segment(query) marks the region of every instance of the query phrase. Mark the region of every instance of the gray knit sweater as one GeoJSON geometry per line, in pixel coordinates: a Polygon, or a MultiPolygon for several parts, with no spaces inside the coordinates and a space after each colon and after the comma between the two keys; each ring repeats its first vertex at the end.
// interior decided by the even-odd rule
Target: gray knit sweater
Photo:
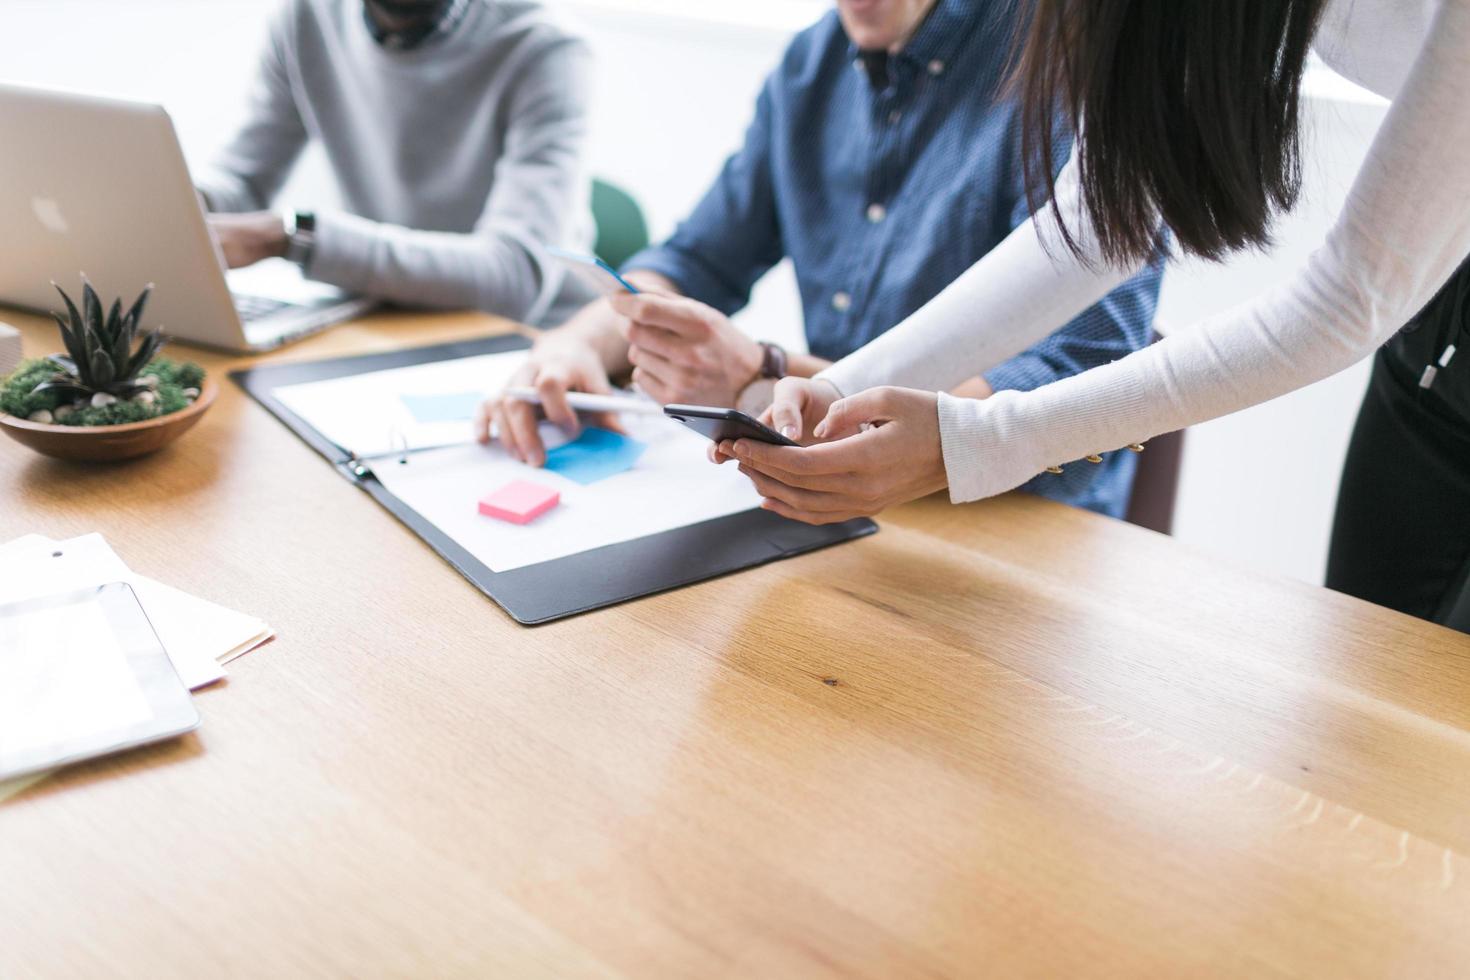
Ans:
{"type": "Polygon", "coordinates": [[[463,16],[444,34],[408,51],[390,51],[375,41],[364,20],[362,0],[287,0],[273,22],[244,124],[199,183],[212,210],[245,211],[270,207],[308,140],[320,140],[337,180],[346,211],[317,213],[317,245],[305,272],[310,278],[405,305],[434,308],[476,308],[531,323],[556,324],[590,297],[542,253],[545,244],[586,249],[592,235],[585,158],[590,80],[590,51],[539,4],[522,0],[469,0],[463,16]]]}

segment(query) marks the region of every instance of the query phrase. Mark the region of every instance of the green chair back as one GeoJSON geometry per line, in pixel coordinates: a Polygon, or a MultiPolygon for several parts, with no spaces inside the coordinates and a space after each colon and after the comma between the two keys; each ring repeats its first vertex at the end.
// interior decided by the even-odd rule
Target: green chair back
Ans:
{"type": "Polygon", "coordinates": [[[648,246],[650,240],[647,226],[641,207],[628,192],[610,183],[594,179],[592,191],[592,210],[596,226],[595,253],[616,269],[635,254],[648,246]]]}

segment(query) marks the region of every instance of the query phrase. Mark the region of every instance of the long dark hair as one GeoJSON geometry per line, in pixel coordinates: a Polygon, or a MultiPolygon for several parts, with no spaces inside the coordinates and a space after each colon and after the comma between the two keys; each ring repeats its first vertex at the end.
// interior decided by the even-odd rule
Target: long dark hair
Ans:
{"type": "MultiPolygon", "coordinates": [[[[1272,216],[1295,205],[1301,184],[1299,89],[1305,63],[1327,0],[1028,0],[1029,22],[1019,37],[1012,84],[1019,98],[1027,195],[1034,213],[1056,192],[1052,162],[1058,111],[1077,135],[1084,210],[1096,230],[1101,258],[1109,264],[1128,265],[1155,255],[1159,248],[1161,222],[1182,252],[1217,260],[1238,248],[1269,245],[1272,216]]],[[[1073,254],[1084,257],[1074,232],[1062,221],[1063,240],[1073,254]]]]}

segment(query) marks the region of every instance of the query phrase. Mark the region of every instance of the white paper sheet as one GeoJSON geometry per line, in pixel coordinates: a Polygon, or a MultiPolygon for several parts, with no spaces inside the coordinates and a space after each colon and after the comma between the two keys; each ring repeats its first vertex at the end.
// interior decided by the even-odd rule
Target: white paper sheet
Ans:
{"type": "Polygon", "coordinates": [[[396,460],[378,460],[374,471],[386,488],[497,573],[518,568],[748,510],[759,505],[760,498],[750,483],[733,465],[715,466],[706,459],[706,439],[663,417],[624,416],[623,422],[631,436],[649,446],[632,469],[585,486],[554,473],[516,462],[500,449],[475,446],[450,448],[416,454],[402,465],[396,460]],[[529,524],[520,526],[479,515],[478,500],[513,480],[527,480],[560,491],[561,504],[529,524]]]}
{"type": "MultiPolygon", "coordinates": [[[[61,543],[33,534],[0,546],[0,605],[121,581],[130,584],[183,682],[193,691],[225,676],[222,666],[270,639],[274,633],[262,622],[131,572],[98,534],[61,543]]],[[[0,783],[0,803],[18,795],[50,774],[40,773],[0,783]]]]}
{"type": "Polygon", "coordinates": [[[500,390],[528,356],[523,350],[438,362],[276,388],[275,397],[333,443],[360,456],[370,456],[409,447],[433,446],[472,440],[471,421],[419,422],[403,401],[403,396],[428,396],[462,392],[488,393],[500,390]]]}
{"type": "Polygon", "coordinates": [[[273,634],[262,622],[131,572],[99,535],[95,534],[60,543],[34,534],[0,546],[0,605],[119,581],[130,584],[183,682],[193,690],[225,677],[221,664],[265,642],[273,634]]]}
{"type": "MultiPolygon", "coordinates": [[[[494,571],[504,572],[758,507],[760,496],[734,466],[715,467],[706,460],[707,440],[662,417],[626,415],[621,419],[631,435],[649,446],[632,470],[585,486],[551,472],[521,464],[496,448],[464,445],[418,453],[403,463],[391,458],[375,460],[372,468],[385,487],[494,571]],[[561,492],[560,506],[521,527],[478,514],[478,500],[513,480],[529,480],[561,492]]],[[[374,456],[407,447],[435,446],[471,439],[469,422],[419,422],[402,399],[471,391],[491,392],[500,389],[528,355],[519,351],[438,362],[280,388],[275,397],[327,438],[358,456],[374,456]]],[[[542,426],[550,447],[562,441],[554,427],[542,426]]]]}

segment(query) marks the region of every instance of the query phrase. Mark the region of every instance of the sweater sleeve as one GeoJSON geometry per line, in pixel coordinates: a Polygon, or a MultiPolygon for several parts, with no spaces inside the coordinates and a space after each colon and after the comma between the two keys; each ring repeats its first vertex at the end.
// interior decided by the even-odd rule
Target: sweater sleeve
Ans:
{"type": "Polygon", "coordinates": [[[272,23],[248,100],[244,123],[211,163],[198,186],[212,212],[246,212],[266,209],[282,186],[308,140],[308,132],[294,97],[291,84],[293,4],[286,4],[272,23]]]}
{"type": "Polygon", "coordinates": [[[591,53],[581,41],[566,37],[537,54],[514,89],[504,153],[496,165],[493,186],[474,231],[467,233],[432,232],[383,223],[344,213],[318,214],[315,248],[306,271],[310,278],[403,304],[429,308],[476,308],[533,324],[543,318],[560,292],[563,276],[556,264],[544,254],[544,246],[570,242],[574,223],[585,211],[589,192],[584,167],[590,100],[591,53]]]}
{"type": "MultiPolygon", "coordinates": [[[[1053,463],[1113,449],[1257,404],[1332,375],[1372,353],[1428,301],[1470,251],[1470,167],[1463,148],[1470,144],[1470,114],[1462,106],[1470,82],[1470,0],[1441,0],[1426,34],[1404,40],[1412,66],[1327,239],[1288,284],[1128,357],[1029,392],[1002,392],[983,402],[939,396],[941,438],[952,500],[973,500],[1014,488],[1053,463]]],[[[1090,271],[1080,262],[1048,259],[1059,253],[1043,219],[1029,232],[1022,228],[921,312],[879,340],[887,346],[877,358],[866,349],[827,373],[845,394],[881,382],[946,389],[961,375],[990,367],[999,351],[1015,350],[1108,291],[1123,270],[1090,271]]],[[[1077,187],[1071,176],[1057,198],[1087,246],[1093,243],[1076,217],[1077,187]]]]}

